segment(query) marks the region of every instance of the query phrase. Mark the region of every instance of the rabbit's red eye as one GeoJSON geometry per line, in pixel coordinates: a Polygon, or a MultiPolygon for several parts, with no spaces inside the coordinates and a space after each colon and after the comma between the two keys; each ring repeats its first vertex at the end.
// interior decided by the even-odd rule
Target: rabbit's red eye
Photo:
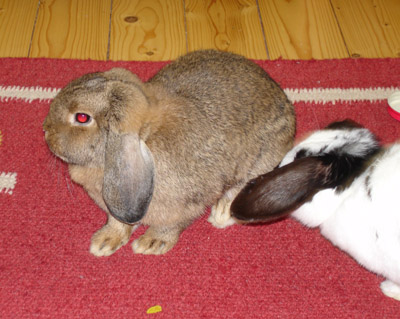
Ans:
{"type": "Polygon", "coordinates": [[[87,114],[83,113],[77,113],[75,116],[75,118],[77,122],[82,124],[86,124],[90,121],[91,117],[87,114]]]}

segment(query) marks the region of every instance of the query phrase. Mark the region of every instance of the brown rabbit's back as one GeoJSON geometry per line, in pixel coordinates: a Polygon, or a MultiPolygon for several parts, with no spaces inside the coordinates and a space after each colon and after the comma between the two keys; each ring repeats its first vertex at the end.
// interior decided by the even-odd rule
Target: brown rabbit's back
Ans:
{"type": "MultiPolygon", "coordinates": [[[[283,92],[279,89],[277,85],[264,70],[253,62],[241,56],[225,52],[211,50],[197,51],[181,57],[165,67],[148,82],[153,83],[159,83],[170,92],[201,103],[198,107],[212,111],[218,111],[224,108],[238,108],[238,112],[241,105],[245,105],[245,111],[256,100],[266,98],[277,101],[282,101],[283,92]]],[[[255,107],[260,106],[256,101],[255,107]]],[[[270,107],[275,107],[271,103],[270,107]]]]}
{"type": "Polygon", "coordinates": [[[185,197],[191,201],[204,200],[209,206],[226,191],[236,185],[241,185],[249,179],[274,168],[292,145],[295,129],[295,119],[293,107],[282,90],[261,67],[243,57],[228,53],[207,50],[195,52],[182,57],[168,65],[150,80],[149,84],[160,85],[171,94],[181,97],[186,103],[179,112],[180,115],[175,126],[170,127],[169,133],[161,132],[162,136],[155,135],[147,142],[155,157],[155,163],[161,163],[157,168],[163,177],[167,174],[168,178],[158,182],[158,189],[174,187],[173,180],[179,180],[181,185],[175,185],[177,192],[180,187],[185,187],[185,197]]]}

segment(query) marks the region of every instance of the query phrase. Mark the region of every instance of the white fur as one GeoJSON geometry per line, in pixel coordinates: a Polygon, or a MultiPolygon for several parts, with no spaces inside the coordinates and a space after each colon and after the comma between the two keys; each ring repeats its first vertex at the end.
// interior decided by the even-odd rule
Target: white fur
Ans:
{"type": "MultiPolygon", "coordinates": [[[[393,145],[365,171],[346,189],[342,192],[337,192],[334,188],[321,191],[314,196],[311,202],[304,204],[291,215],[302,223],[310,227],[320,227],[321,234],[350,255],[366,268],[389,279],[380,285],[384,295],[400,300],[400,208],[398,199],[400,198],[400,145],[393,145]]],[[[324,130],[313,134],[287,154],[281,165],[287,164],[293,161],[300,148],[317,152],[328,143],[331,149],[337,147],[344,141],[357,137],[352,131],[324,130]],[[337,135],[342,135],[339,139],[337,135]]],[[[356,151],[363,152],[365,144],[359,142],[356,151]]],[[[358,139],[366,135],[358,133],[358,139]]]]}
{"type": "Polygon", "coordinates": [[[286,155],[280,164],[281,167],[293,161],[300,150],[304,149],[310,152],[314,155],[321,155],[322,153],[326,153],[334,151],[339,154],[344,153],[357,156],[361,156],[365,154],[371,146],[371,143],[376,144],[372,141],[373,135],[368,129],[362,128],[348,130],[344,129],[328,129],[316,131],[303,141],[297,145],[290,151],[286,155]],[[322,148],[324,152],[321,152],[322,148]]]}

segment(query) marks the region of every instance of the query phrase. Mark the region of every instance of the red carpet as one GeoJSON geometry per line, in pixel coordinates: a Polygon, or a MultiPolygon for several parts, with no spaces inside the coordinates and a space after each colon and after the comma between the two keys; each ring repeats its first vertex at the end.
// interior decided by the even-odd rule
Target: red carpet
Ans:
{"type": "MultiPolygon", "coordinates": [[[[270,225],[235,226],[222,230],[213,228],[204,218],[197,221],[182,234],[181,239],[173,250],[161,257],[134,255],[129,244],[110,257],[98,259],[88,253],[91,234],[105,222],[105,214],[94,205],[83,190],[69,181],[65,166],[50,155],[44,141],[41,125],[49,108],[49,99],[54,93],[43,88],[59,89],[72,79],[85,73],[120,66],[130,69],[146,80],[166,63],[69,61],[54,60],[0,59],[0,210],[2,218],[0,252],[0,318],[256,318],[400,318],[400,303],[386,297],[380,291],[379,284],[383,279],[365,270],[349,257],[322,238],[317,230],[310,230],[290,219],[270,225]],[[157,305],[161,306],[156,313],[147,313],[148,309],[157,305]]],[[[351,118],[370,128],[385,142],[392,142],[400,136],[400,124],[388,115],[384,98],[391,91],[387,88],[400,88],[400,59],[361,60],[331,61],[269,61],[260,63],[281,85],[296,102],[296,110],[298,117],[298,134],[324,126],[334,120],[351,118]],[[294,89],[323,88],[319,91],[300,91],[297,96],[294,89]],[[351,100],[345,102],[336,99],[335,94],[351,100]],[[368,101],[375,94],[379,95],[375,101],[368,101]],[[315,102],[316,98],[328,103],[315,102]],[[311,102],[301,101],[311,97],[311,102]],[[343,90],[327,90],[338,87],[343,90]],[[367,90],[350,90],[360,88],[367,90]]],[[[139,236],[145,231],[141,228],[131,238],[139,236]]]]}

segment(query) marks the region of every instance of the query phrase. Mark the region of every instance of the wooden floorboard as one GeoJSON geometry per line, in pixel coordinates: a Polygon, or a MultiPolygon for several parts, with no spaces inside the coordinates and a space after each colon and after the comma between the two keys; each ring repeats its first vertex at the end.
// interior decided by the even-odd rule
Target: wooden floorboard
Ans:
{"type": "Polygon", "coordinates": [[[189,51],[210,48],[238,53],[254,59],[323,59],[357,57],[373,58],[400,57],[400,0],[203,0],[5,0],[0,0],[0,57],[37,57],[106,60],[143,60],[154,61],[171,60],[189,51]]]}
{"type": "Polygon", "coordinates": [[[111,9],[109,0],[70,0],[66,1],[54,0],[48,0],[41,2],[39,7],[36,25],[33,34],[31,49],[29,56],[34,58],[39,57],[81,59],[86,59],[105,60],[107,56],[110,11],[111,9]]]}
{"type": "Polygon", "coordinates": [[[267,45],[271,59],[283,58],[286,59],[318,59],[341,58],[348,57],[348,53],[333,11],[329,0],[308,0],[286,1],[277,0],[265,1],[260,0],[259,3],[261,15],[265,31],[267,45]]]}
{"type": "Polygon", "coordinates": [[[187,31],[188,50],[192,51],[200,49],[207,49],[211,48],[219,50],[233,52],[244,55],[250,58],[259,59],[267,59],[267,53],[256,0],[229,0],[207,1],[185,0],[185,7],[187,31]]]}
{"type": "Polygon", "coordinates": [[[111,20],[111,26],[110,49],[109,56],[111,60],[145,60],[152,61],[171,60],[187,52],[185,32],[185,26],[183,2],[174,0],[113,0],[113,12],[111,20]]]}
{"type": "Polygon", "coordinates": [[[37,11],[38,4],[38,0],[21,0],[17,1],[13,0],[0,0],[0,57],[26,57],[28,54],[37,11]]]}
{"type": "Polygon", "coordinates": [[[371,58],[376,57],[400,57],[400,0],[367,0],[359,1],[349,0],[331,0],[345,41],[349,50],[350,56],[371,58]]]}

